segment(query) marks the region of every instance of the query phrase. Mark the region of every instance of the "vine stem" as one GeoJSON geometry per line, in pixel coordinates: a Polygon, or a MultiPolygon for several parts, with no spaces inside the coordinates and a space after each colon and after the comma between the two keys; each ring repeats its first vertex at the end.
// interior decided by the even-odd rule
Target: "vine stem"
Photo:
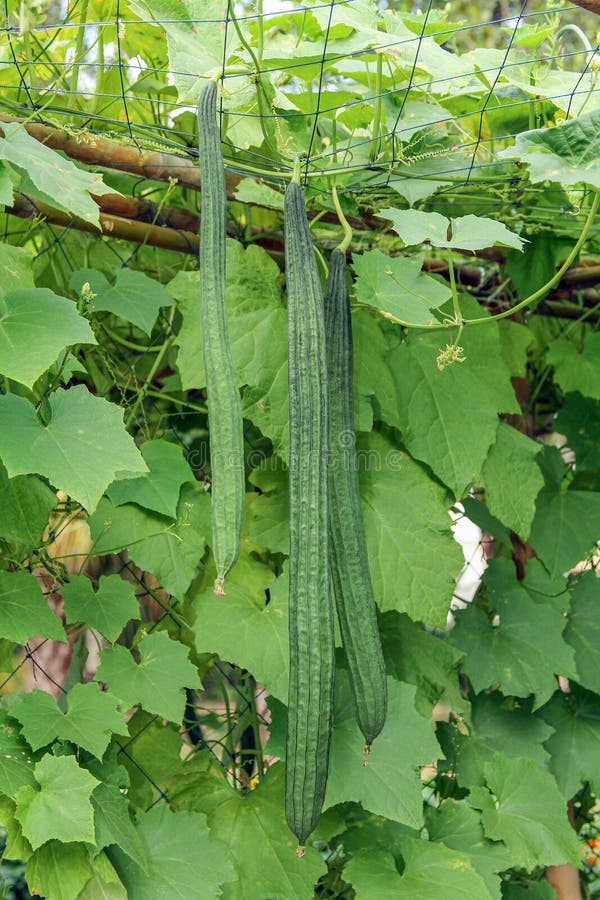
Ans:
{"type": "Polygon", "coordinates": [[[373,143],[370,152],[370,161],[373,162],[377,157],[379,153],[382,104],[382,77],[383,57],[382,53],[378,53],[376,60],[375,105],[374,109],[373,130],[373,143]]]}
{"type": "Polygon", "coordinates": [[[76,94],[78,89],[79,71],[81,64],[85,34],[85,27],[89,3],[89,0],[82,0],[82,6],[80,14],[80,20],[79,29],[76,36],[73,61],[73,68],[70,89],[73,94],[76,94]]]}
{"type": "Polygon", "coordinates": [[[460,303],[457,290],[454,266],[451,248],[448,248],[448,263],[449,277],[452,296],[452,300],[455,319],[455,323],[460,326],[462,331],[462,315],[460,307],[460,303]]]}
{"type": "Polygon", "coordinates": [[[332,197],[335,209],[344,232],[344,236],[342,240],[335,249],[338,249],[345,254],[352,241],[353,233],[351,228],[345,216],[341,207],[336,186],[332,185],[332,197]]]}

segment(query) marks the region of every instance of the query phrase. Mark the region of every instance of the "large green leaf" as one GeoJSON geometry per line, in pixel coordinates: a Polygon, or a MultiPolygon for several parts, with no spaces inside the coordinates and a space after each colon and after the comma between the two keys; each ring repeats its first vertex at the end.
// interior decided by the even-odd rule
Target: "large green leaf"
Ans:
{"type": "Polygon", "coordinates": [[[141,445],[141,453],[148,468],[149,472],[136,478],[117,480],[109,487],[107,494],[113,504],[119,506],[128,503],[134,503],[165,516],[176,518],[178,501],[181,487],[184,483],[194,481],[193,473],[184,458],[181,447],[165,440],[150,440],[141,445]]]}
{"type": "MultiPolygon", "coordinates": [[[[148,9],[157,22],[163,21],[167,41],[169,64],[181,104],[186,101],[196,104],[205,76],[212,75],[222,70],[224,37],[221,25],[227,15],[223,0],[144,0],[143,5],[139,4],[141,17],[146,21],[148,9]],[[203,53],[198,53],[198,46],[203,47],[203,53]]],[[[227,50],[231,53],[239,43],[234,32],[227,40],[227,50]]],[[[136,3],[130,5],[135,10],[136,3]]]]}
{"type": "Polygon", "coordinates": [[[416,709],[424,716],[428,716],[434,703],[440,700],[465,717],[469,717],[469,705],[461,695],[457,667],[463,655],[447,641],[439,638],[419,624],[412,621],[407,615],[390,611],[380,616],[379,622],[384,656],[387,672],[402,682],[413,684],[417,687],[415,702],[416,709]]]}
{"type": "Polygon", "coordinates": [[[550,769],[563,795],[568,799],[572,798],[585,782],[589,782],[593,791],[597,794],[600,787],[600,775],[597,762],[600,757],[600,701],[597,695],[583,690],[573,683],[568,695],[557,690],[554,696],[539,712],[539,716],[554,729],[554,733],[546,742],[546,747],[551,756],[550,769]]]}
{"type": "Polygon", "coordinates": [[[574,650],[577,679],[583,686],[600,694],[600,620],[598,613],[600,606],[600,582],[593,572],[591,571],[581,576],[573,590],[571,605],[565,636],[568,643],[574,650]]]}
{"type": "Polygon", "coordinates": [[[565,339],[558,339],[550,344],[547,357],[548,363],[554,367],[554,378],[565,393],[579,391],[582,395],[596,399],[600,399],[600,332],[595,332],[587,335],[582,349],[579,353],[574,343],[565,339]]]}
{"type": "Polygon", "coordinates": [[[25,288],[9,291],[0,300],[0,372],[12,379],[32,389],[35,382],[68,346],[79,343],[95,344],[96,340],[88,322],[78,313],[74,303],[46,288],[25,288]]]}
{"type": "Polygon", "coordinates": [[[453,725],[445,726],[451,743],[446,752],[447,757],[456,756],[452,763],[459,784],[464,787],[482,784],[484,780],[484,766],[497,752],[512,757],[525,757],[533,759],[540,768],[548,769],[549,755],[542,745],[552,734],[551,728],[531,714],[531,702],[519,704],[506,700],[497,692],[479,694],[472,702],[472,716],[468,735],[453,725]]]}
{"type": "Polygon", "coordinates": [[[16,543],[23,544],[30,548],[37,548],[41,542],[42,533],[48,522],[48,517],[56,502],[56,495],[38,477],[31,475],[18,476],[12,479],[9,478],[5,468],[0,461],[0,507],[2,511],[2,517],[0,521],[0,536],[16,543]]]}
{"type": "MultiPolygon", "coordinates": [[[[229,240],[227,244],[227,277],[226,294],[230,340],[240,386],[247,385],[244,395],[244,415],[256,424],[273,442],[276,450],[286,455],[288,440],[287,331],[285,307],[282,294],[280,269],[263,248],[253,245],[246,249],[238,242],[229,240]]],[[[184,389],[205,387],[205,380],[199,307],[199,276],[197,272],[179,273],[168,285],[168,290],[177,301],[182,313],[183,322],[178,336],[179,352],[177,363],[184,389]]]]}
{"type": "Polygon", "coordinates": [[[66,713],[62,712],[54,698],[44,691],[35,690],[22,696],[11,706],[11,714],[21,722],[23,734],[34,751],[59,739],[72,742],[101,758],[106,750],[113,731],[125,732],[125,721],[123,715],[117,712],[117,701],[115,697],[99,690],[97,684],[74,684],[67,696],[68,708],[66,713]]]}
{"type": "Polygon", "coordinates": [[[24,786],[34,786],[36,782],[33,772],[35,757],[26,741],[20,733],[15,722],[7,721],[4,715],[0,719],[0,792],[8,797],[14,798],[18,790],[24,786]]]}
{"type": "Polygon", "coordinates": [[[388,677],[388,713],[384,729],[374,742],[372,751],[363,765],[364,741],[357,724],[347,674],[343,669],[336,672],[336,696],[329,773],[324,809],[346,801],[360,802],[366,810],[417,829],[422,825],[422,787],[417,768],[438,758],[440,752],[429,720],[418,714],[415,708],[415,686],[402,684],[388,677]]]}
{"type": "Polygon", "coordinates": [[[180,799],[184,804],[206,812],[211,835],[225,845],[228,856],[233,861],[235,882],[226,886],[225,896],[230,900],[283,900],[312,896],[315,884],[325,867],[318,851],[308,844],[304,858],[298,859],[294,851],[297,843],[286,823],[284,811],[284,766],[279,764],[270,768],[257,787],[244,796],[230,788],[213,766],[194,781],[186,783],[180,799]]]}
{"type": "Polygon", "coordinates": [[[377,249],[353,256],[353,267],[357,276],[355,287],[358,302],[380,310],[385,317],[394,321],[415,324],[432,324],[437,321],[432,311],[445,303],[450,298],[450,289],[422,271],[423,257],[406,258],[402,257],[389,257],[377,249]]]}
{"type": "Polygon", "coordinates": [[[128,900],[128,896],[125,888],[120,880],[118,875],[105,853],[101,852],[93,858],[93,876],[86,884],[84,889],[76,900],[128,900]]]}
{"type": "Polygon", "coordinates": [[[288,679],[288,579],[286,574],[275,581],[272,570],[243,554],[228,577],[226,597],[216,597],[211,584],[204,580],[201,588],[197,593],[193,588],[190,597],[195,617],[195,645],[198,652],[218,653],[221,658],[249,670],[257,680],[265,685],[269,692],[283,701],[287,701],[288,679]]]}
{"type": "Polygon", "coordinates": [[[166,632],[153,632],[142,639],[136,647],[139,663],[135,662],[130,651],[119,645],[101,651],[101,662],[96,674],[96,680],[107,683],[112,694],[121,700],[125,709],[139,704],[146,710],[174,722],[182,722],[185,706],[185,688],[196,688],[199,684],[198,673],[195,666],[188,660],[189,649],[178,642],[170,639],[166,632]]]}
{"type": "Polygon", "coordinates": [[[144,847],[139,834],[130,816],[128,798],[121,788],[113,784],[100,783],[92,795],[92,803],[94,810],[94,818],[96,845],[99,849],[113,845],[118,846],[122,853],[131,858],[141,870],[147,871],[147,861],[144,847]]]}
{"type": "Polygon", "coordinates": [[[33,257],[30,248],[14,246],[5,242],[0,242],[0,269],[3,274],[2,283],[0,287],[0,294],[17,289],[30,288],[34,287],[32,264],[33,257]]]}
{"type": "Polygon", "coordinates": [[[482,479],[486,494],[486,503],[490,512],[506,526],[517,533],[524,541],[528,538],[536,509],[535,500],[544,483],[544,478],[535,460],[542,448],[540,444],[535,442],[507,424],[501,421],[498,426],[496,440],[490,449],[482,470],[482,479]]]}
{"type": "Polygon", "coordinates": [[[485,881],[490,895],[498,900],[500,896],[500,880],[496,874],[512,865],[511,855],[502,843],[489,841],[485,838],[480,816],[463,801],[446,799],[436,809],[428,806],[426,810],[426,826],[430,840],[443,842],[450,849],[466,853],[471,859],[473,866],[485,881]]]}
{"type": "Polygon", "coordinates": [[[29,135],[24,127],[16,126],[5,130],[5,137],[0,139],[0,158],[10,162],[39,192],[40,198],[97,226],[99,225],[99,208],[90,195],[98,195],[117,192],[103,184],[102,175],[86,171],[29,135]]]}
{"type": "Polygon", "coordinates": [[[28,861],[25,874],[29,889],[36,895],[41,895],[47,900],[77,900],[86,884],[93,875],[93,869],[88,849],[81,843],[63,843],[58,840],[50,840],[37,848],[28,861]]]}
{"type": "MultiPolygon", "coordinates": [[[[455,363],[440,371],[436,364],[439,348],[451,339],[449,333],[436,330],[424,333],[410,332],[406,341],[389,353],[388,363],[393,375],[396,392],[379,398],[382,419],[401,430],[403,443],[414,457],[424,462],[460,499],[473,483],[480,480],[482,466],[490,446],[496,438],[499,412],[520,412],[510,380],[510,372],[504,361],[497,326],[491,323],[478,328],[467,329],[461,339],[466,359],[462,364],[455,363]],[[476,415],[465,415],[466,406],[477,411],[476,415]]],[[[462,296],[461,303],[465,317],[479,316],[483,312],[472,298],[462,296]]]]}
{"type": "Polygon", "coordinates": [[[344,878],[352,884],[358,896],[376,900],[417,900],[439,900],[440,896],[447,896],[455,900],[488,900],[493,896],[466,853],[448,848],[442,844],[406,837],[402,846],[403,871],[401,876],[393,854],[383,849],[355,854],[344,870],[344,878]]]}
{"type": "Polygon", "coordinates": [[[539,865],[555,865],[567,862],[579,863],[579,845],[577,837],[568,820],[565,801],[551,775],[540,770],[534,761],[497,755],[484,768],[489,793],[482,788],[472,791],[469,803],[482,811],[482,819],[486,836],[494,840],[503,840],[515,865],[531,869],[539,865]]]}
{"type": "Polygon", "coordinates": [[[97,311],[108,311],[134,324],[144,332],[150,336],[160,308],[173,305],[173,299],[161,283],[142,272],[125,267],[118,269],[114,285],[109,285],[97,293],[93,300],[93,309],[97,311]]]}
{"type": "Polygon", "coordinates": [[[59,641],[65,641],[66,637],[60,618],[53,613],[42,591],[40,583],[34,575],[23,571],[15,572],[0,572],[0,637],[23,644],[33,635],[39,635],[59,641]]]}
{"type": "Polygon", "coordinates": [[[148,871],[144,872],[132,858],[117,847],[110,849],[109,855],[126,889],[128,898],[140,897],[146,900],[164,900],[168,897],[174,900],[188,900],[196,896],[216,897],[220,896],[220,886],[231,879],[232,868],[222,843],[216,840],[209,832],[204,814],[196,812],[173,812],[165,805],[160,805],[140,816],[136,827],[148,862],[148,871]]]}
{"type": "Polygon", "coordinates": [[[448,497],[444,490],[426,474],[424,469],[378,434],[372,433],[358,443],[359,475],[372,580],[378,606],[382,611],[393,609],[407,613],[412,619],[444,627],[455,581],[464,561],[459,546],[454,540],[447,511],[448,497]],[[431,565],[431,559],[436,559],[436,566],[431,565]]]}
{"type": "Polygon", "coordinates": [[[516,158],[529,165],[529,175],[532,182],[551,181],[567,186],[584,182],[600,189],[600,110],[595,110],[552,128],[542,128],[521,133],[516,138],[514,146],[501,151],[498,155],[505,158],[516,158]]]}
{"type": "Polygon", "coordinates": [[[490,606],[499,613],[499,621],[495,623],[477,606],[471,605],[456,614],[456,626],[450,636],[451,642],[465,653],[463,668],[476,692],[496,687],[506,694],[524,698],[534,693],[537,707],[542,704],[554,693],[556,683],[555,674],[571,677],[575,674],[573,653],[562,635],[567,623],[565,612],[568,606],[568,594],[555,597],[544,596],[536,601],[516,580],[513,563],[505,558],[491,561],[484,577],[490,598],[490,606]]]}
{"type": "Polygon", "coordinates": [[[588,557],[595,547],[600,533],[600,493],[596,492],[571,490],[562,490],[547,486],[539,493],[536,504],[536,514],[531,527],[530,541],[536,552],[552,576],[565,573],[580,561],[588,557]]]}
{"type": "Polygon", "coordinates": [[[93,584],[87,576],[74,575],[60,589],[64,600],[67,623],[82,622],[99,632],[110,641],[114,643],[130,620],[139,618],[140,614],[139,605],[135,597],[134,585],[116,575],[101,577],[98,582],[98,590],[94,591],[93,584]]]}
{"type": "Polygon", "coordinates": [[[600,408],[598,402],[575,392],[567,395],[555,421],[555,430],[566,437],[567,445],[575,454],[577,471],[585,469],[595,469],[600,470],[600,408]]]}
{"type": "Polygon", "coordinates": [[[24,785],[16,793],[16,816],[22,827],[24,835],[35,850],[51,838],[66,842],[79,841],[94,843],[93,813],[90,796],[98,782],[90,773],[79,767],[74,757],[45,755],[35,767],[36,786],[24,785]]]}
{"type": "Polygon", "coordinates": [[[392,221],[392,228],[402,239],[406,245],[417,245],[427,241],[433,246],[443,248],[452,248],[473,251],[490,247],[499,244],[521,250],[524,242],[502,223],[492,219],[477,215],[470,215],[449,219],[437,212],[424,212],[420,210],[400,210],[393,207],[379,210],[378,216],[392,221]]]}
{"type": "Polygon", "coordinates": [[[143,509],[136,504],[128,503],[122,506],[115,506],[106,498],[102,499],[95,513],[89,520],[96,554],[112,553],[127,548],[130,556],[139,567],[154,574],[163,588],[174,595],[182,596],[188,588],[205,550],[207,538],[211,534],[210,515],[210,499],[198,484],[185,484],[181,490],[176,520],[143,509]]]}
{"type": "Polygon", "coordinates": [[[49,422],[44,426],[36,415],[35,407],[23,397],[11,394],[0,397],[0,455],[11,478],[17,475],[34,473],[46,476],[55,487],[64,491],[89,511],[94,510],[104,490],[119,474],[144,472],[148,469],[123,425],[123,411],[118,407],[90,393],[85,386],[79,385],[64,391],[60,390],[49,397],[49,422]]]}

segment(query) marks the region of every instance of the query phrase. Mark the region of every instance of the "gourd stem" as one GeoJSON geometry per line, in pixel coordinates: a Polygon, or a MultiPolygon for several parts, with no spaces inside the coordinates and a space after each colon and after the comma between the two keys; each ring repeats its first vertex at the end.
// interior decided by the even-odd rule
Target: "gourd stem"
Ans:
{"type": "Polygon", "coordinates": [[[335,249],[339,250],[345,254],[351,243],[353,234],[350,226],[344,214],[340,204],[337,189],[334,184],[332,187],[332,197],[336,212],[344,231],[344,236],[342,240],[335,249]]]}

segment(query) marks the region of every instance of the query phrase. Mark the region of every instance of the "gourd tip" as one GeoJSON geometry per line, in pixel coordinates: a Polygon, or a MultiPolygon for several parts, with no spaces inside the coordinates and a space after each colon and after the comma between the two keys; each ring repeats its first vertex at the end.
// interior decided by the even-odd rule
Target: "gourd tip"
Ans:
{"type": "Polygon", "coordinates": [[[299,845],[296,849],[295,854],[298,859],[303,858],[305,854],[306,849],[304,845],[299,845]]]}
{"type": "Polygon", "coordinates": [[[221,577],[216,577],[214,585],[214,594],[218,596],[225,596],[224,579],[221,577]]]}

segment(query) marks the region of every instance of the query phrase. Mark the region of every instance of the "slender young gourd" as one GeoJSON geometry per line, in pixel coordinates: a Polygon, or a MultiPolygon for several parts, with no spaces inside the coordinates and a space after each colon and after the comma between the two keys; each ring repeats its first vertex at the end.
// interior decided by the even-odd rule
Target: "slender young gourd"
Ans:
{"type": "Polygon", "coordinates": [[[385,668],[376,614],[376,606],[369,569],[358,479],[354,423],[353,392],[353,346],[347,285],[345,252],[335,248],[331,256],[325,295],[325,321],[329,392],[330,428],[329,499],[330,566],[339,623],[347,661],[357,720],[366,742],[365,753],[369,752],[372,741],[382,731],[387,711],[387,689],[385,668]]]}
{"type": "Polygon", "coordinates": [[[328,395],[322,291],[306,214],[302,189],[295,180],[287,186],[284,202],[285,258],[288,305],[288,345],[290,424],[289,488],[290,496],[289,620],[290,664],[286,780],[286,813],[288,824],[299,840],[298,857],[303,855],[305,841],[318,822],[325,794],[332,722],[334,674],[334,623],[330,589],[328,557],[328,496],[327,473],[328,439],[328,395]]]}
{"type": "Polygon", "coordinates": [[[217,572],[214,589],[216,594],[224,594],[224,578],[238,558],[245,499],[245,487],[242,408],[229,338],[225,297],[226,235],[227,198],[221,142],[217,121],[217,83],[209,80],[202,90],[198,106],[199,150],[202,184],[202,199],[199,258],[200,264],[200,315],[202,330],[202,343],[206,380],[208,415],[210,431],[212,546],[217,572]]]}

